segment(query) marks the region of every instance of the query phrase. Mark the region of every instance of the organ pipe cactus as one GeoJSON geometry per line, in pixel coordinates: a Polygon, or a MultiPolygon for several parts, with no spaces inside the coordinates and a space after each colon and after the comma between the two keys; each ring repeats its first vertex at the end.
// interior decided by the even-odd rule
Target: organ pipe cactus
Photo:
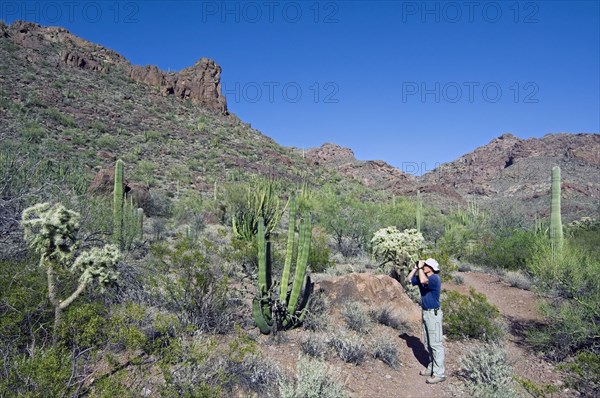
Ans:
{"type": "Polygon", "coordinates": [[[559,254],[562,249],[563,243],[563,232],[561,214],[561,172],[560,167],[554,166],[552,169],[551,212],[550,229],[550,234],[552,245],[553,254],[559,254]]]}
{"type": "Polygon", "coordinates": [[[291,203],[286,258],[279,291],[276,291],[277,283],[272,283],[271,272],[270,243],[265,238],[265,228],[263,219],[259,218],[257,235],[259,268],[258,285],[258,297],[253,300],[253,316],[258,327],[263,334],[275,333],[279,330],[289,329],[297,326],[301,323],[308,305],[313,288],[313,284],[307,274],[307,266],[311,235],[311,227],[310,216],[307,212],[300,222],[295,271],[291,290],[289,290],[289,283],[295,243],[296,203],[292,197],[291,203]]]}
{"type": "Polygon", "coordinates": [[[278,184],[272,180],[263,180],[258,178],[253,181],[254,189],[246,187],[246,202],[243,207],[236,210],[232,217],[232,225],[235,236],[240,239],[248,241],[252,241],[258,230],[258,219],[263,217],[266,237],[268,239],[272,231],[278,224],[281,216],[288,204],[287,202],[281,211],[281,200],[277,194],[278,184]]]}

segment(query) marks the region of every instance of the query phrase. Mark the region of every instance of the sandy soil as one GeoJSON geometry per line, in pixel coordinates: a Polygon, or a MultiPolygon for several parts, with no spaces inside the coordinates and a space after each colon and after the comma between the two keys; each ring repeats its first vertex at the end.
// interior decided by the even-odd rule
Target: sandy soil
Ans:
{"type": "MultiPolygon", "coordinates": [[[[400,352],[401,365],[396,369],[391,368],[379,360],[370,358],[359,366],[348,364],[332,355],[327,358],[327,362],[340,371],[340,378],[346,389],[353,397],[362,398],[457,397],[462,396],[459,389],[460,382],[456,375],[458,369],[457,360],[475,346],[476,342],[456,342],[446,341],[446,363],[448,379],[444,382],[436,385],[425,384],[425,378],[417,375],[428,358],[420,339],[420,330],[417,324],[410,333],[402,333],[387,327],[379,325],[366,336],[366,341],[375,336],[385,335],[391,340],[397,342],[400,352]]],[[[536,310],[536,298],[533,292],[511,287],[495,276],[477,272],[460,273],[465,283],[458,285],[451,282],[443,284],[444,289],[467,293],[471,287],[487,296],[488,300],[497,306],[508,327],[507,350],[509,360],[518,375],[539,384],[552,384],[563,386],[562,374],[550,363],[536,356],[525,344],[522,334],[523,327],[532,323],[538,323],[542,321],[536,310]]],[[[300,351],[300,343],[307,332],[300,328],[285,333],[285,341],[274,344],[263,344],[264,352],[275,359],[290,375],[294,373],[294,363],[300,351]]],[[[561,386],[561,392],[552,397],[569,397],[578,396],[572,391],[561,386]]],[[[332,319],[334,326],[342,319],[332,319]]]]}

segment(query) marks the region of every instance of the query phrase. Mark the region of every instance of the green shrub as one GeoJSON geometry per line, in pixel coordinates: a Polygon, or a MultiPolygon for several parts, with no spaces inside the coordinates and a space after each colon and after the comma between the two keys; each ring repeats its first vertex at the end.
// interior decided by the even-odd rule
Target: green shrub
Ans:
{"type": "Polygon", "coordinates": [[[367,333],[371,329],[372,325],[368,312],[361,303],[357,302],[349,302],[344,305],[341,311],[344,320],[349,328],[356,331],[360,333],[367,333]]]}
{"type": "Polygon", "coordinates": [[[393,315],[389,308],[382,308],[378,309],[371,309],[369,312],[371,317],[374,321],[378,323],[392,328],[401,332],[408,332],[411,328],[410,323],[405,320],[393,315]]]}
{"type": "Polygon", "coordinates": [[[158,143],[162,141],[163,134],[158,131],[150,130],[148,131],[144,131],[142,138],[143,142],[156,142],[158,143]]]}
{"type": "Polygon", "coordinates": [[[507,283],[512,287],[516,287],[517,288],[526,290],[530,290],[532,286],[532,282],[530,278],[522,273],[517,271],[510,271],[506,273],[504,278],[507,283]]]}
{"type": "Polygon", "coordinates": [[[6,377],[0,377],[0,396],[23,396],[41,398],[45,397],[70,396],[75,390],[74,386],[69,382],[73,368],[70,351],[61,346],[51,346],[47,348],[38,348],[34,355],[22,354],[12,358],[11,363],[4,363],[4,369],[10,369],[6,377]]]}
{"type": "Polygon", "coordinates": [[[132,178],[145,184],[149,186],[153,186],[156,181],[156,172],[158,165],[154,162],[149,161],[145,160],[141,160],[132,174],[132,178]]]}
{"type": "Polygon", "coordinates": [[[72,117],[65,115],[57,109],[55,108],[49,108],[46,110],[46,114],[52,119],[58,123],[65,127],[73,127],[77,126],[75,121],[72,117]]]}
{"type": "Polygon", "coordinates": [[[193,240],[197,239],[204,228],[205,228],[202,198],[200,194],[196,192],[187,192],[175,203],[173,212],[175,219],[181,224],[187,224],[188,230],[187,235],[193,240]]]}
{"type": "Polygon", "coordinates": [[[400,364],[398,356],[398,349],[397,345],[394,341],[390,341],[387,337],[379,337],[373,342],[371,351],[373,358],[379,359],[386,364],[392,368],[396,369],[400,364]]]}
{"type": "Polygon", "coordinates": [[[321,189],[314,201],[317,205],[317,223],[322,226],[333,238],[336,244],[336,249],[345,257],[352,257],[369,250],[371,236],[379,226],[376,215],[379,209],[374,203],[360,200],[360,192],[342,193],[332,186],[328,186],[321,189]]]}
{"type": "Polygon", "coordinates": [[[300,347],[303,353],[311,357],[323,359],[327,353],[327,343],[320,335],[310,334],[300,342],[300,347]]]}
{"type": "Polygon", "coordinates": [[[457,292],[451,291],[447,292],[441,303],[444,313],[444,332],[449,338],[456,339],[470,338],[479,339],[487,341],[496,341],[500,339],[503,333],[498,321],[499,311],[497,307],[489,303],[485,295],[477,292],[471,287],[469,296],[457,292]]]}
{"type": "Polygon", "coordinates": [[[225,332],[231,324],[231,311],[228,307],[229,300],[227,284],[227,279],[222,270],[209,264],[199,248],[191,241],[187,239],[178,239],[174,244],[173,248],[164,246],[161,250],[157,250],[157,246],[153,246],[153,255],[163,263],[167,272],[164,276],[164,286],[168,308],[176,313],[181,322],[192,325],[201,331],[220,332],[225,332]]]}
{"type": "Polygon", "coordinates": [[[65,314],[64,320],[59,331],[61,337],[68,345],[82,349],[101,345],[105,341],[107,330],[106,331],[107,319],[106,307],[98,303],[83,303],[70,308],[65,314]]]}
{"type": "Polygon", "coordinates": [[[345,362],[360,365],[366,359],[367,353],[363,339],[355,334],[341,333],[337,333],[330,336],[328,340],[328,344],[333,347],[339,357],[345,362]]]}
{"type": "Polygon", "coordinates": [[[107,133],[107,128],[105,124],[99,121],[95,120],[89,126],[92,131],[99,134],[102,133],[107,133]]]}
{"type": "Polygon", "coordinates": [[[102,134],[98,139],[97,137],[96,143],[97,147],[101,148],[102,149],[114,150],[118,148],[119,147],[119,143],[117,140],[113,135],[109,134],[102,134]]]}
{"type": "Polygon", "coordinates": [[[597,347],[598,336],[600,335],[600,308],[598,304],[600,300],[600,286],[597,282],[600,271],[600,259],[593,254],[593,250],[585,248],[566,239],[561,254],[553,254],[550,245],[541,248],[531,260],[528,266],[530,271],[538,280],[539,288],[551,296],[542,304],[541,309],[547,320],[543,327],[536,327],[528,331],[527,337],[530,343],[549,357],[555,360],[561,360],[570,355],[580,351],[597,347]]]}
{"type": "Polygon", "coordinates": [[[503,348],[496,344],[490,344],[477,347],[468,354],[458,359],[460,368],[459,374],[465,383],[466,394],[476,397],[503,398],[516,398],[520,396],[515,390],[514,377],[514,373],[510,365],[507,363],[506,354],[503,348]]]}
{"type": "Polygon", "coordinates": [[[574,388],[582,393],[582,396],[592,396],[597,392],[600,387],[600,353],[589,351],[581,351],[576,355],[563,363],[560,367],[570,372],[569,376],[567,378],[567,383],[570,387],[574,388]]]}
{"type": "Polygon", "coordinates": [[[51,329],[54,314],[47,302],[47,283],[45,270],[37,266],[37,260],[33,258],[25,258],[21,260],[0,260],[0,346],[11,347],[17,350],[21,350],[35,341],[42,345],[47,344],[50,335],[47,331],[51,329]]]}
{"type": "Polygon", "coordinates": [[[22,135],[26,142],[33,143],[40,143],[45,136],[46,136],[47,132],[39,123],[35,122],[30,122],[25,125],[22,131],[22,135]]]}
{"type": "Polygon", "coordinates": [[[515,376],[515,380],[532,396],[538,398],[542,398],[551,397],[560,392],[560,388],[553,384],[538,384],[529,379],[518,376],[515,376]]]}
{"type": "Polygon", "coordinates": [[[548,242],[544,236],[525,230],[516,230],[504,236],[499,236],[495,238],[488,244],[484,245],[478,254],[474,255],[473,260],[478,263],[497,268],[513,270],[522,270],[526,268],[528,260],[538,251],[541,246],[548,242]]]}
{"type": "Polygon", "coordinates": [[[107,331],[110,344],[114,346],[118,349],[125,349],[133,351],[145,347],[148,343],[148,337],[142,329],[150,323],[147,318],[146,309],[138,303],[127,303],[113,308],[113,312],[110,318],[107,331]]]}
{"type": "Polygon", "coordinates": [[[324,272],[332,265],[332,261],[330,259],[330,250],[328,246],[328,237],[325,233],[318,230],[315,230],[312,235],[311,243],[309,251],[308,264],[312,272],[324,272]]]}
{"type": "Polygon", "coordinates": [[[342,384],[339,380],[339,373],[334,371],[322,361],[301,356],[297,363],[296,370],[296,382],[284,382],[280,383],[280,390],[281,398],[344,398],[348,395],[344,393],[342,384]]]}

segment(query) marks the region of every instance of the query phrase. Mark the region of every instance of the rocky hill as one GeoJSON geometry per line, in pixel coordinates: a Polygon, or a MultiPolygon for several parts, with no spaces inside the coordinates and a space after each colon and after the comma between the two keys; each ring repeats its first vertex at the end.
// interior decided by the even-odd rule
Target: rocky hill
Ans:
{"type": "Polygon", "coordinates": [[[511,134],[505,134],[478,148],[454,161],[445,164],[421,177],[420,182],[425,186],[433,184],[454,190],[466,198],[473,198],[493,206],[511,203],[525,207],[530,215],[536,214],[544,217],[549,214],[550,175],[552,166],[557,165],[562,169],[562,201],[563,212],[572,218],[578,215],[598,215],[600,201],[600,134],[550,134],[541,138],[521,139],[511,134]]]}
{"type": "Polygon", "coordinates": [[[328,143],[306,151],[306,157],[312,165],[326,166],[373,189],[386,190],[398,195],[414,195],[419,188],[428,201],[447,211],[474,200],[488,208],[514,208],[522,215],[545,217],[549,215],[550,171],[553,165],[560,165],[562,170],[563,212],[569,219],[584,215],[598,215],[600,195],[600,134],[559,134],[547,135],[540,139],[535,138],[524,140],[509,134],[504,134],[481,147],[420,177],[409,175],[382,161],[362,161],[356,159],[351,149],[328,143]]]}
{"type": "Polygon", "coordinates": [[[571,215],[597,213],[600,194],[600,136],[596,134],[560,134],[525,140],[506,134],[479,148],[418,178],[381,161],[356,160],[353,150],[329,143],[305,152],[283,147],[228,112],[226,100],[221,91],[221,67],[211,60],[202,57],[194,65],[179,72],[164,72],[153,66],[136,66],[115,52],[75,36],[61,27],[43,27],[33,23],[18,21],[10,25],[0,24],[0,134],[5,150],[60,162],[67,169],[86,174],[89,182],[100,170],[108,168],[117,157],[125,160],[127,175],[136,182],[169,190],[184,187],[207,191],[218,181],[240,173],[258,173],[297,181],[302,174],[311,175],[317,184],[333,181],[349,184],[360,184],[369,190],[413,197],[419,188],[429,203],[446,210],[465,204],[472,198],[492,206],[501,204],[522,206],[528,215],[546,215],[550,181],[550,167],[557,164],[563,168],[564,212],[571,215]]]}
{"type": "MultiPolygon", "coordinates": [[[[283,147],[227,112],[226,98],[221,94],[220,66],[211,60],[202,57],[192,66],[175,73],[162,71],[154,66],[136,66],[115,52],[77,37],[60,27],[44,27],[33,23],[17,21],[10,25],[0,23],[0,133],[4,151],[18,159],[41,160],[60,163],[70,176],[74,173],[85,175],[89,184],[98,172],[111,166],[117,157],[124,160],[128,179],[166,190],[187,187],[203,191],[212,190],[213,183],[244,174],[259,174],[297,181],[301,174],[310,174],[314,171],[296,151],[283,147]]],[[[331,179],[334,172],[322,168],[318,173],[323,179],[312,178],[317,183],[331,179]]]]}

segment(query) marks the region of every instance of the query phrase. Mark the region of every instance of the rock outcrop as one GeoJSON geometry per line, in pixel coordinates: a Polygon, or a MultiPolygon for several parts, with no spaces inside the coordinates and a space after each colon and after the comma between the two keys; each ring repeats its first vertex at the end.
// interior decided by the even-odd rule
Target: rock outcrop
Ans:
{"type": "Polygon", "coordinates": [[[346,303],[353,301],[362,302],[368,307],[383,308],[387,308],[391,314],[401,319],[415,324],[420,322],[421,317],[421,313],[418,306],[410,299],[399,282],[392,278],[386,275],[376,275],[369,273],[352,273],[345,275],[324,279],[318,283],[318,288],[321,289],[332,305],[337,308],[341,308],[346,303]]]}
{"type": "Polygon", "coordinates": [[[511,134],[505,134],[461,157],[454,161],[444,164],[421,177],[422,185],[429,186],[434,184],[445,189],[453,189],[463,196],[489,201],[493,208],[503,203],[508,208],[515,205],[522,206],[526,214],[545,217],[549,212],[550,174],[552,166],[559,165],[562,170],[562,180],[563,214],[569,218],[598,212],[597,203],[600,196],[600,134],[548,134],[541,138],[521,139],[511,134]]]}
{"type": "Polygon", "coordinates": [[[51,46],[55,48],[60,48],[59,53],[54,57],[56,66],[60,67],[64,66],[88,70],[93,72],[106,73],[116,66],[126,76],[136,81],[156,88],[164,96],[173,95],[182,100],[188,100],[197,105],[202,106],[222,114],[228,114],[226,100],[221,91],[221,67],[212,60],[203,57],[192,66],[182,70],[178,73],[162,71],[155,66],[140,66],[132,65],[120,54],[75,36],[65,29],[58,27],[43,27],[34,23],[22,21],[16,21],[10,25],[0,24],[0,36],[12,40],[15,44],[25,48],[40,51],[51,46]]]}
{"type": "Polygon", "coordinates": [[[158,88],[160,92],[163,96],[174,95],[183,100],[191,100],[193,103],[203,105],[215,111],[225,114],[227,113],[226,99],[221,93],[221,84],[220,79],[221,71],[221,67],[212,60],[203,57],[192,66],[183,70],[178,73],[167,73],[160,70],[155,66],[148,66],[144,67],[136,66],[129,67],[129,77],[135,80],[158,88]]]}

